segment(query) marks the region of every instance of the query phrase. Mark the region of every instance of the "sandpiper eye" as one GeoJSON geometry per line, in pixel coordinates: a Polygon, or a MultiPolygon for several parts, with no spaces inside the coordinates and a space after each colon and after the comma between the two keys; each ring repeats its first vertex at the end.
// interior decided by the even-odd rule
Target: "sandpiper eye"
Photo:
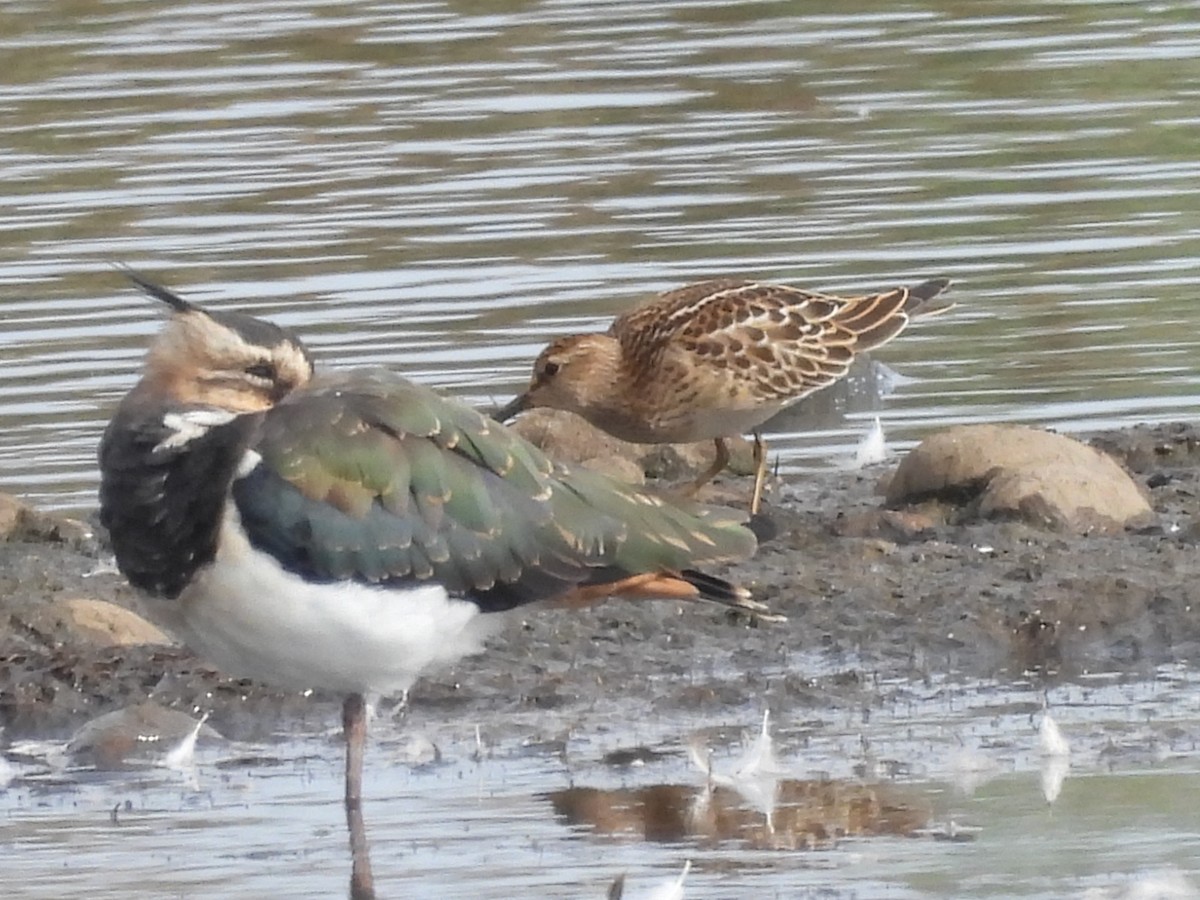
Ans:
{"type": "Polygon", "coordinates": [[[558,373],[561,367],[559,363],[555,362],[548,362],[543,366],[542,373],[544,377],[553,377],[558,373]]]}
{"type": "Polygon", "coordinates": [[[276,377],[276,371],[274,366],[268,363],[256,363],[245,368],[245,373],[250,376],[268,381],[274,381],[276,377]]]}

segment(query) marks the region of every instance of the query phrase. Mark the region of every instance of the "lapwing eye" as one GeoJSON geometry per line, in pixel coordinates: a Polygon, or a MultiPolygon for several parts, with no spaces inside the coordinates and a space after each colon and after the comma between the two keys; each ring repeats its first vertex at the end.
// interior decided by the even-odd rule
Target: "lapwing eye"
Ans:
{"type": "Polygon", "coordinates": [[[274,366],[269,363],[257,363],[244,368],[246,374],[256,378],[268,381],[274,381],[276,378],[276,371],[274,366]]]}

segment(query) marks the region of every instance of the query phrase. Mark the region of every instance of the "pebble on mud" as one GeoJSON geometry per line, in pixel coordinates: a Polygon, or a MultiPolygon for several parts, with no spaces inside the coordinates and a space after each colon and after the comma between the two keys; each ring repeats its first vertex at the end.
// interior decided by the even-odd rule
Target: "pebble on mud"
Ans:
{"type": "Polygon", "coordinates": [[[168,645],[175,642],[160,629],[136,613],[106,600],[77,596],[73,597],[23,597],[11,599],[3,606],[11,622],[19,623],[20,632],[42,644],[96,648],[121,647],[147,644],[168,645]]]}
{"type": "Polygon", "coordinates": [[[926,512],[881,509],[840,515],[830,526],[832,533],[841,537],[871,538],[880,539],[896,544],[901,544],[924,540],[940,523],[926,512]]]}
{"type": "Polygon", "coordinates": [[[50,614],[56,614],[62,617],[62,624],[93,645],[105,647],[148,644],[169,645],[174,643],[173,639],[155,625],[133,612],[108,601],[84,597],[55,599],[50,606],[50,614]]]}
{"type": "Polygon", "coordinates": [[[9,494],[0,493],[0,542],[32,541],[62,543],[78,546],[84,545],[93,540],[94,536],[90,527],[79,520],[38,510],[9,494]]]}
{"type": "Polygon", "coordinates": [[[1153,513],[1144,491],[1111,456],[1069,437],[1024,426],[1002,424],[958,426],[928,437],[901,462],[885,491],[887,506],[898,507],[937,498],[962,508],[958,520],[1014,518],[1037,527],[1082,534],[1112,533],[1147,522],[1153,513]]]}
{"type": "Polygon", "coordinates": [[[182,712],[148,701],[102,714],[86,723],[73,735],[66,747],[67,754],[75,764],[92,766],[101,770],[121,769],[133,764],[142,764],[163,757],[199,728],[199,737],[208,740],[224,740],[217,731],[182,712]]]}

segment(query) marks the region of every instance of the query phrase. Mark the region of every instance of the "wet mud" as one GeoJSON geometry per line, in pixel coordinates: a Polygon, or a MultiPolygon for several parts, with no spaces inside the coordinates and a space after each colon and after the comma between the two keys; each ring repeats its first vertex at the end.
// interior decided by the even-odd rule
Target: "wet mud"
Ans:
{"type": "MultiPolygon", "coordinates": [[[[788,621],[770,624],[721,608],[660,602],[610,603],[582,611],[524,609],[488,653],[422,679],[408,701],[429,716],[468,716],[495,734],[550,741],[570,723],[616,715],[678,719],[722,715],[746,721],[764,707],[802,722],[805,710],[894,702],[906,685],[943,674],[1055,682],[1098,671],[1147,672],[1164,663],[1200,661],[1200,430],[1187,424],[1127,429],[1093,436],[1090,442],[1117,457],[1148,493],[1154,514],[1149,521],[1115,534],[1077,535],[1010,520],[950,524],[910,512],[882,510],[881,482],[896,464],[799,476],[772,485],[767,505],[776,533],[754,558],[723,573],[745,584],[788,621]]],[[[0,722],[5,742],[31,737],[64,739],[98,715],[147,700],[192,714],[209,712],[208,724],[228,738],[259,741],[275,734],[329,728],[336,720],[337,697],[274,690],[224,675],[179,646],[128,642],[57,613],[81,598],[137,610],[138,599],[113,569],[98,527],[28,513],[0,547],[0,722]]],[[[750,479],[733,477],[722,484],[731,500],[744,495],[750,479]]]]}

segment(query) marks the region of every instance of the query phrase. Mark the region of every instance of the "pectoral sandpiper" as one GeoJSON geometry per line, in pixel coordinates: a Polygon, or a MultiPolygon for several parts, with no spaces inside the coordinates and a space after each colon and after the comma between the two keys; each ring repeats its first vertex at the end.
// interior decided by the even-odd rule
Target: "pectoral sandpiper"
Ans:
{"type": "Polygon", "coordinates": [[[766,472],[766,452],[758,427],[783,408],[845,376],[855,355],[880,346],[901,332],[912,318],[944,311],[954,304],[932,302],[950,283],[945,279],[932,279],[916,285],[863,296],[838,297],[781,285],[726,279],[696,283],[666,292],[614,320],[608,332],[565,336],[550,343],[536,359],[529,388],[495,415],[503,422],[526,408],[547,407],[575,412],[599,428],[624,440],[648,444],[715,440],[716,460],[690,485],[693,492],[716,476],[729,461],[727,437],[754,431],[756,474],[750,511],[759,511],[766,472]]]}

